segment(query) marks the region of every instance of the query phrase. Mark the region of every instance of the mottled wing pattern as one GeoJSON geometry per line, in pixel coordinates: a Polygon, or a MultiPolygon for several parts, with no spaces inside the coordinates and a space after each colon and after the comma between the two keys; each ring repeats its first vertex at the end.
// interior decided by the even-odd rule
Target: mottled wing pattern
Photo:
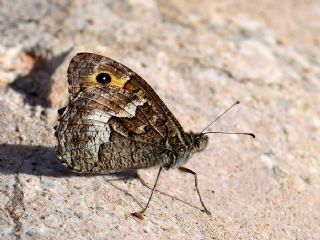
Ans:
{"type": "Polygon", "coordinates": [[[91,172],[112,172],[122,170],[148,167],[156,165],[166,166],[172,164],[174,155],[169,146],[180,145],[184,144],[182,127],[153,90],[142,78],[123,65],[105,57],[89,53],[80,53],[73,58],[68,69],[68,74],[70,101],[68,106],[60,118],[56,134],[58,139],[57,150],[59,156],[66,165],[78,171],[91,172]],[[96,77],[101,72],[108,73],[111,77],[111,82],[107,84],[97,83],[96,77]]]}

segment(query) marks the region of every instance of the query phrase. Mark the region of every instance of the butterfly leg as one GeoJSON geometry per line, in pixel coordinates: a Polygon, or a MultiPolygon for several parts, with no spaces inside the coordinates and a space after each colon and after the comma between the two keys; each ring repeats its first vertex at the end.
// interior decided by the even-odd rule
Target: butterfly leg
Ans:
{"type": "Polygon", "coordinates": [[[199,197],[200,203],[201,201],[202,207],[205,209],[201,210],[209,215],[211,215],[211,213],[206,207],[201,197],[201,196],[198,186],[198,180],[196,172],[192,171],[192,170],[185,167],[179,167],[178,169],[183,172],[192,174],[193,176],[194,174],[195,182],[195,187],[199,197]]]}
{"type": "Polygon", "coordinates": [[[159,179],[160,175],[160,174],[163,169],[164,168],[160,167],[157,176],[154,186],[153,186],[151,194],[146,205],[142,211],[140,211],[140,213],[144,213],[148,207],[153,195],[155,189],[159,179]]]}

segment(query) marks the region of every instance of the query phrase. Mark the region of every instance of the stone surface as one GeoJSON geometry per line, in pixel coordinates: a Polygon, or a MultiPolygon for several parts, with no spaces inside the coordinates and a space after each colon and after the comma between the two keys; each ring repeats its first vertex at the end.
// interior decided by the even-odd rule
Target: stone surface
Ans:
{"type": "Polygon", "coordinates": [[[138,0],[116,1],[1,1],[0,12],[0,208],[0,239],[152,239],[320,239],[320,57],[320,1],[247,1],[146,1],[138,0]],[[208,149],[191,160],[186,166],[198,172],[201,193],[213,216],[208,216],[201,212],[192,177],[171,169],[162,175],[154,197],[143,222],[133,217],[129,213],[139,210],[146,203],[158,169],[138,170],[139,178],[126,173],[127,180],[115,180],[123,176],[93,176],[72,174],[61,167],[53,149],[55,142],[53,131],[57,116],[56,110],[67,102],[66,68],[71,57],[79,51],[96,52],[120,61],[144,77],[157,92],[187,130],[201,131],[204,126],[236,100],[243,103],[231,111],[210,129],[230,131],[253,131],[257,137],[255,141],[244,136],[212,135],[208,149]]]}

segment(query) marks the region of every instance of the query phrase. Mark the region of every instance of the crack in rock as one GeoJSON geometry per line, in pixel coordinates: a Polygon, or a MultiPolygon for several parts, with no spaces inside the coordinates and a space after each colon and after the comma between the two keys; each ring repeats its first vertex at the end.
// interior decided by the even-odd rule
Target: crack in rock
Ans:
{"type": "Polygon", "coordinates": [[[25,211],[25,208],[23,200],[24,198],[24,194],[22,189],[22,185],[18,173],[15,177],[15,182],[14,186],[13,193],[10,197],[9,201],[5,208],[8,212],[14,223],[14,234],[16,238],[16,239],[20,239],[21,229],[21,224],[22,226],[20,219],[23,215],[25,211]]]}

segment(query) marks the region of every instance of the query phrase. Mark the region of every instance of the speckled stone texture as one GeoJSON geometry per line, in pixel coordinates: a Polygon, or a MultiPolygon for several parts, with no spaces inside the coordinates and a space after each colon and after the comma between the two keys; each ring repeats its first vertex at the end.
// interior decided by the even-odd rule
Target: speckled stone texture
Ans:
{"type": "Polygon", "coordinates": [[[7,1],[0,3],[0,213],[0,239],[320,239],[320,5],[320,1],[276,0],[251,1],[247,0],[213,1],[145,1],[141,0],[113,1],[21,1],[7,1]],[[128,66],[147,80],[179,120],[185,130],[201,131],[203,127],[235,101],[240,100],[242,104],[232,110],[215,124],[210,130],[237,131],[252,131],[257,135],[256,141],[244,136],[211,135],[208,148],[189,162],[186,166],[198,172],[201,195],[213,215],[209,216],[200,211],[201,207],[194,188],[193,176],[175,170],[165,171],[161,177],[149,209],[142,221],[129,214],[142,208],[148,199],[158,169],[139,170],[138,174],[126,173],[119,175],[81,175],[69,172],[61,166],[53,149],[56,141],[53,135],[57,117],[56,110],[67,102],[67,87],[66,70],[71,57],[79,51],[95,52],[112,58],[128,66]]]}

